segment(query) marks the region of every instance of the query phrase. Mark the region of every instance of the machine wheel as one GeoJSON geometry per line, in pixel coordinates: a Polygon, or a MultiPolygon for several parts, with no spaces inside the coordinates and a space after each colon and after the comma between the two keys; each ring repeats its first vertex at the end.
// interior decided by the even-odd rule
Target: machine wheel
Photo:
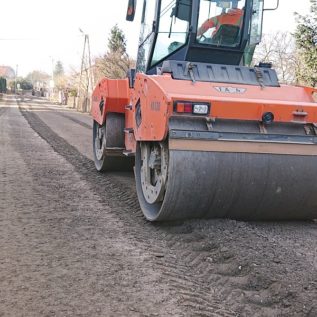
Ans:
{"type": "Polygon", "coordinates": [[[104,152],[105,142],[105,136],[104,138],[105,132],[105,125],[101,126],[95,121],[93,123],[93,140],[94,160],[96,169],[101,172],[106,170],[106,165],[107,167],[106,161],[106,157],[104,152]]]}
{"type": "Polygon", "coordinates": [[[168,154],[168,147],[166,142],[139,142],[137,145],[135,172],[137,192],[142,211],[147,219],[154,222],[159,217],[166,189],[168,174],[168,163],[169,159],[168,154]]]}
{"type": "Polygon", "coordinates": [[[109,113],[107,116],[105,124],[99,125],[95,120],[93,123],[93,143],[94,161],[96,169],[101,172],[110,171],[129,171],[133,169],[134,162],[133,158],[129,158],[124,156],[118,156],[118,154],[111,155],[111,148],[113,148],[115,153],[119,149],[124,147],[124,117],[119,114],[109,113]]]}

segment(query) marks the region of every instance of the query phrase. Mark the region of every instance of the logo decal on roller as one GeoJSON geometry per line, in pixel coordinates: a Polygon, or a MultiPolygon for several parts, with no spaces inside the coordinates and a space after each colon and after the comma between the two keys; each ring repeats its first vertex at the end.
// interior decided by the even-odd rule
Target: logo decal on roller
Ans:
{"type": "Polygon", "coordinates": [[[217,91],[223,93],[238,94],[242,94],[246,92],[248,90],[244,88],[234,87],[225,87],[227,86],[222,87],[218,86],[219,87],[214,87],[217,91]]]}
{"type": "Polygon", "coordinates": [[[160,111],[161,103],[158,101],[152,101],[151,104],[151,110],[154,111],[160,111]]]}

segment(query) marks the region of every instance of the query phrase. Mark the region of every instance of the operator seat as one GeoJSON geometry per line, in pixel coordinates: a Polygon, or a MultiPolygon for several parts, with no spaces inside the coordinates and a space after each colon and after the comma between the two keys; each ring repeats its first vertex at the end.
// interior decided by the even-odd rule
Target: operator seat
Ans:
{"type": "Polygon", "coordinates": [[[239,41],[240,27],[238,26],[233,25],[229,24],[224,24],[219,27],[219,28],[217,32],[212,38],[212,44],[220,45],[233,46],[238,45],[239,41]]]}

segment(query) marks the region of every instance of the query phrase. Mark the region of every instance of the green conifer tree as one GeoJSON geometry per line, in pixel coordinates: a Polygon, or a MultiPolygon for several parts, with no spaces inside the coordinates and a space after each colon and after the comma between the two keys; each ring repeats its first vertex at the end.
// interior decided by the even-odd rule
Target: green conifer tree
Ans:
{"type": "Polygon", "coordinates": [[[299,82],[309,85],[314,87],[317,86],[317,0],[310,0],[311,5],[310,14],[304,16],[296,14],[298,23],[297,28],[295,33],[296,43],[302,63],[302,66],[299,70],[297,75],[299,82]]]}

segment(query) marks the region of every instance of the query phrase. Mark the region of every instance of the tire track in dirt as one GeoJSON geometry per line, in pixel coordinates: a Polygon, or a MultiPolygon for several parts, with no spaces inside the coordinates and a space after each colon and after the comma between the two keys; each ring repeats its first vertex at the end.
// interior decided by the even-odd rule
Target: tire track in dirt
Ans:
{"type": "Polygon", "coordinates": [[[91,190],[90,186],[62,156],[57,153],[31,129],[16,109],[11,109],[10,113],[0,125],[1,134],[0,139],[0,250],[0,316],[7,316],[95,316],[154,316],[158,313],[163,316],[186,316],[186,307],[180,307],[171,295],[170,289],[162,282],[162,273],[154,268],[155,260],[141,249],[138,243],[123,234],[123,224],[107,205],[91,190]],[[5,139],[5,147],[2,146],[5,139]]]}
{"type": "Polygon", "coordinates": [[[8,105],[10,104],[10,100],[7,99],[7,98],[4,98],[0,99],[0,116],[2,116],[8,109],[8,105]]]}
{"type": "MultiPolygon", "coordinates": [[[[21,107],[20,110],[32,128],[45,140],[51,145],[56,152],[65,157],[92,186],[95,192],[103,199],[105,188],[110,199],[107,203],[127,225],[127,235],[131,235],[143,245],[144,250],[149,251],[149,245],[153,256],[157,258],[157,267],[165,273],[167,283],[175,289],[175,296],[180,296],[181,303],[188,308],[193,316],[277,316],[291,316],[292,308],[290,302],[295,301],[296,296],[286,289],[286,283],[266,276],[247,260],[241,261],[238,250],[227,248],[223,245],[225,241],[219,241],[216,235],[211,240],[202,234],[197,234],[196,229],[190,222],[171,224],[150,225],[144,219],[138,207],[135,192],[125,185],[124,181],[118,182],[115,177],[107,177],[96,172],[92,162],[82,155],[73,147],[55,133],[33,112],[28,112],[21,107]]],[[[246,225],[232,221],[222,222],[218,225],[227,224],[237,230],[244,231],[246,225]]],[[[312,303],[296,316],[308,316],[309,310],[314,312],[316,303],[312,303]]]]}
{"type": "Polygon", "coordinates": [[[3,107],[3,108],[7,108],[11,105],[16,106],[16,100],[14,96],[7,96],[2,99],[0,99],[0,106],[2,103],[3,107]]]}
{"type": "Polygon", "coordinates": [[[61,111],[60,111],[55,108],[51,108],[53,107],[46,106],[44,102],[35,102],[30,99],[31,100],[25,99],[24,98],[24,102],[28,102],[31,105],[39,105],[43,107],[45,109],[51,110],[51,111],[60,116],[70,120],[75,123],[76,123],[85,128],[90,130],[92,129],[92,125],[90,125],[82,121],[77,119],[70,115],[69,115],[62,111],[66,111],[64,109],[60,109],[61,111]]]}
{"type": "MultiPolygon", "coordinates": [[[[153,226],[144,220],[143,216],[139,208],[131,207],[138,206],[137,199],[134,193],[128,190],[122,183],[116,182],[112,178],[107,179],[104,174],[97,173],[92,162],[81,154],[63,139],[57,135],[32,111],[26,111],[20,106],[21,112],[33,130],[41,136],[45,141],[49,143],[56,152],[61,155],[70,163],[76,167],[76,171],[80,173],[92,186],[95,192],[103,199],[104,197],[104,188],[106,188],[108,197],[107,204],[119,215],[121,220],[125,222],[128,229],[127,234],[138,240],[145,250],[149,253],[149,241],[152,241],[153,250],[151,252],[154,258],[163,259],[158,266],[166,277],[167,282],[175,291],[175,296],[180,298],[181,305],[188,308],[190,316],[218,316],[229,317],[238,316],[235,312],[223,307],[223,305],[214,292],[210,292],[210,286],[205,286],[199,282],[195,282],[196,277],[185,270],[179,270],[177,263],[179,262],[178,258],[175,266],[175,261],[174,250],[165,249],[164,240],[169,239],[169,235],[162,237],[159,231],[159,227],[153,226]],[[200,289],[199,299],[197,296],[197,289],[200,289]],[[129,216],[131,213],[133,217],[129,216]]],[[[179,258],[182,259],[182,253],[179,258]]]]}
{"type": "Polygon", "coordinates": [[[69,120],[80,125],[81,126],[87,129],[92,130],[92,125],[90,125],[69,115],[63,112],[61,112],[53,108],[47,107],[44,108],[47,109],[48,109],[54,112],[54,114],[56,114],[69,120]]]}
{"type": "Polygon", "coordinates": [[[5,107],[0,107],[0,116],[1,116],[6,112],[7,108],[5,107]]]}

